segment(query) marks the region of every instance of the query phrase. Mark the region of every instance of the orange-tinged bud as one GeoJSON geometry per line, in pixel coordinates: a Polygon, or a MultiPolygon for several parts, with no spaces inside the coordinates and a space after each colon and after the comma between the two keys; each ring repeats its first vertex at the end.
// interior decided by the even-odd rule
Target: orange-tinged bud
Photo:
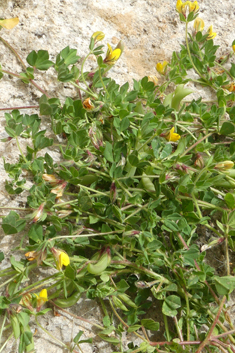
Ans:
{"type": "Polygon", "coordinates": [[[60,198],[63,194],[65,188],[67,184],[67,182],[64,182],[60,185],[59,185],[55,188],[51,190],[51,193],[53,193],[57,195],[56,198],[56,199],[60,198]]]}
{"type": "Polygon", "coordinates": [[[37,264],[38,266],[45,260],[47,256],[47,252],[45,248],[44,250],[34,251],[32,251],[25,253],[25,256],[29,262],[30,261],[37,260],[37,264]]]}
{"type": "Polygon", "coordinates": [[[46,215],[44,212],[44,209],[45,203],[42,203],[37,210],[33,213],[32,218],[33,216],[33,223],[35,223],[39,221],[44,220],[46,215]]]}
{"type": "Polygon", "coordinates": [[[57,178],[52,174],[43,174],[42,177],[44,181],[49,182],[52,186],[56,186],[57,184],[61,183],[61,180],[57,178]]]}
{"type": "Polygon", "coordinates": [[[83,107],[88,110],[93,110],[95,108],[90,98],[89,97],[87,98],[83,101],[83,107]]]}
{"type": "Polygon", "coordinates": [[[198,153],[196,156],[196,159],[194,163],[195,166],[200,168],[200,169],[204,168],[205,165],[203,157],[198,153]]]}

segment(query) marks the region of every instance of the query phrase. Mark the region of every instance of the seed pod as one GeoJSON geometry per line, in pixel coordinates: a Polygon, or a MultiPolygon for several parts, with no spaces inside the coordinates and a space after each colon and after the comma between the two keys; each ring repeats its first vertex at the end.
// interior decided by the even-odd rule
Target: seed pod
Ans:
{"type": "Polygon", "coordinates": [[[156,191],[154,185],[150,179],[150,177],[149,179],[145,173],[143,173],[143,176],[141,180],[143,185],[144,189],[149,192],[154,192],[156,191]]]}
{"type": "Polygon", "coordinates": [[[123,304],[121,300],[114,296],[112,296],[112,299],[115,306],[123,310],[124,311],[128,311],[128,310],[124,304],[123,304]]]}
{"type": "Polygon", "coordinates": [[[92,274],[96,275],[100,275],[109,265],[111,262],[110,250],[106,249],[105,253],[103,254],[102,255],[99,260],[96,264],[93,264],[89,263],[87,267],[87,271],[92,274]]]}
{"type": "Polygon", "coordinates": [[[118,294],[118,298],[119,298],[128,305],[134,308],[137,308],[136,304],[132,301],[128,295],[124,293],[120,294],[118,294]]]}
{"type": "Polygon", "coordinates": [[[71,297],[65,298],[61,298],[54,301],[55,304],[59,307],[63,308],[67,308],[72,306],[75,305],[80,298],[81,297],[81,293],[79,292],[75,292],[75,293],[70,296],[71,297]]]}

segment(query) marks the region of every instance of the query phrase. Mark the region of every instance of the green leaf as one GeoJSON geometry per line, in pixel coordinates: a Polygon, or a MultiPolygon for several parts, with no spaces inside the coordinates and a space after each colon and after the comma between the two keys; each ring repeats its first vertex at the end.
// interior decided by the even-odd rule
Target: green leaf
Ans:
{"type": "Polygon", "coordinates": [[[163,149],[160,155],[160,158],[163,159],[169,156],[172,152],[172,145],[169,143],[167,143],[163,149]]]}
{"type": "Polygon", "coordinates": [[[15,339],[19,338],[20,334],[20,325],[18,320],[16,316],[11,316],[10,319],[11,324],[13,331],[15,339]]]}
{"type": "Polygon", "coordinates": [[[2,225],[3,230],[6,235],[13,234],[15,234],[21,231],[25,228],[26,222],[25,220],[20,219],[20,217],[16,212],[12,211],[10,211],[10,212],[7,216],[3,218],[2,225]]]}
{"type": "Polygon", "coordinates": [[[119,344],[120,342],[120,340],[116,338],[111,336],[107,336],[101,333],[99,333],[98,336],[103,340],[110,343],[115,344],[119,344]]]}
{"type": "Polygon", "coordinates": [[[113,159],[113,151],[112,144],[107,141],[105,147],[104,153],[104,157],[105,157],[107,161],[111,162],[115,161],[113,159]]]}
{"type": "Polygon", "coordinates": [[[167,316],[173,317],[177,315],[177,310],[180,306],[181,308],[181,301],[179,297],[174,295],[169,295],[165,300],[163,304],[162,310],[163,314],[164,314],[167,316]]]}
{"type": "Polygon", "coordinates": [[[40,98],[39,100],[40,114],[43,115],[51,115],[52,111],[52,108],[48,102],[48,100],[46,96],[46,95],[43,94],[40,98]]]}
{"type": "Polygon", "coordinates": [[[69,65],[74,64],[78,61],[80,57],[76,55],[77,53],[77,49],[70,49],[68,45],[67,47],[63,49],[60,53],[61,56],[64,60],[65,65],[69,65]]]}
{"type": "Polygon", "coordinates": [[[81,329],[74,338],[73,340],[75,343],[79,343],[78,342],[80,338],[84,332],[85,331],[81,331],[81,329]]]}
{"type": "Polygon", "coordinates": [[[157,331],[159,330],[160,326],[159,322],[156,322],[152,319],[142,319],[141,321],[141,325],[145,327],[145,328],[153,331],[157,331]]]}
{"type": "Polygon", "coordinates": [[[235,288],[235,277],[231,276],[226,276],[222,277],[214,276],[214,278],[213,278],[215,283],[216,289],[219,295],[226,295],[231,293],[235,288]]]}
{"type": "Polygon", "coordinates": [[[229,122],[224,122],[220,130],[220,134],[224,135],[228,135],[234,133],[235,129],[235,127],[233,123],[229,122]]]}
{"type": "Polygon", "coordinates": [[[231,63],[230,73],[235,79],[235,64],[233,63],[231,63]]]}
{"type": "Polygon", "coordinates": [[[28,234],[29,238],[33,240],[34,242],[39,243],[43,240],[43,227],[41,225],[37,224],[33,224],[30,229],[28,234]]]}
{"type": "Polygon", "coordinates": [[[235,207],[235,199],[233,194],[229,193],[227,193],[224,198],[225,201],[227,205],[230,209],[234,209],[235,207]]]}
{"type": "Polygon", "coordinates": [[[4,254],[1,250],[0,253],[0,262],[4,260],[4,254]]]}
{"type": "Polygon", "coordinates": [[[47,51],[43,50],[39,50],[37,54],[34,50],[27,56],[27,58],[26,59],[29,64],[30,65],[40,70],[46,70],[53,65],[53,62],[49,60],[49,55],[47,51]]]}
{"type": "Polygon", "coordinates": [[[128,118],[126,117],[124,117],[121,122],[120,127],[120,131],[124,131],[127,130],[130,124],[130,122],[128,118]]]}
{"type": "Polygon", "coordinates": [[[135,151],[129,155],[128,159],[131,166],[137,167],[137,166],[139,162],[138,155],[137,151],[135,151]]]}

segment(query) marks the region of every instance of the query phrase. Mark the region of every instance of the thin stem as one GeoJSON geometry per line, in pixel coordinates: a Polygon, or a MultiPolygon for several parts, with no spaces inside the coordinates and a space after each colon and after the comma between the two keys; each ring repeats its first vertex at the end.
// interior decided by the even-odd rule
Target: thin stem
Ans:
{"type": "Polygon", "coordinates": [[[207,344],[208,344],[211,337],[214,329],[218,322],[221,312],[223,309],[224,304],[226,299],[226,296],[223,296],[223,298],[218,309],[217,313],[213,322],[205,339],[200,345],[197,350],[196,353],[200,353],[207,344]]]}
{"type": "Polygon", "coordinates": [[[152,141],[154,138],[155,137],[158,135],[158,132],[155,133],[143,144],[136,150],[138,152],[142,149],[147,145],[148,145],[148,143],[152,141]]]}
{"type": "Polygon", "coordinates": [[[0,332],[0,343],[2,341],[2,337],[3,329],[4,328],[7,317],[7,313],[5,310],[5,315],[4,315],[1,327],[0,332]]]}
{"type": "Polygon", "coordinates": [[[101,233],[95,233],[81,234],[83,233],[76,235],[68,235],[58,236],[50,239],[47,241],[53,241],[58,239],[71,238],[87,237],[100,236],[112,234],[121,233],[124,231],[122,230],[118,230],[109,232],[101,233]]]}
{"type": "MultiPolygon", "coordinates": [[[[111,299],[109,297],[109,302],[112,309],[115,315],[124,326],[128,329],[129,327],[129,325],[125,323],[118,313],[117,313],[116,309],[115,309],[111,299]]],[[[138,337],[144,341],[146,342],[145,338],[144,338],[136,332],[134,331],[133,333],[138,337]]]]}
{"type": "Polygon", "coordinates": [[[22,106],[16,107],[4,108],[0,108],[0,111],[12,110],[16,110],[29,109],[34,109],[32,108],[38,109],[39,107],[39,105],[34,105],[30,106],[22,106]]]}
{"type": "Polygon", "coordinates": [[[11,50],[14,54],[25,70],[27,69],[27,68],[22,59],[18,53],[16,51],[9,43],[10,42],[8,42],[0,36],[0,40],[11,50]]]}
{"type": "Polygon", "coordinates": [[[230,265],[229,254],[228,239],[229,226],[225,227],[228,229],[226,229],[225,238],[225,252],[226,260],[227,276],[231,275],[230,274],[230,265]]]}
{"type": "Polygon", "coordinates": [[[203,137],[195,143],[188,148],[184,153],[182,153],[181,157],[185,156],[188,152],[194,148],[204,140],[208,138],[208,137],[212,135],[212,131],[211,133],[209,133],[203,137]]]}
{"type": "Polygon", "coordinates": [[[0,349],[0,352],[2,352],[5,347],[7,343],[11,338],[13,335],[13,331],[11,334],[4,343],[0,349]]]}
{"type": "Polygon", "coordinates": [[[36,316],[35,315],[35,320],[38,326],[48,335],[54,340],[60,343],[63,347],[68,349],[68,346],[61,341],[55,337],[48,331],[42,327],[42,326],[38,321],[36,316]]]}
{"type": "Polygon", "coordinates": [[[17,146],[22,157],[25,163],[27,163],[28,162],[24,154],[23,153],[23,152],[19,143],[18,136],[15,136],[17,146]]]}
{"type": "MultiPolygon", "coordinates": [[[[183,335],[178,323],[177,317],[176,316],[174,317],[173,318],[176,328],[178,334],[181,342],[183,341],[183,335]]],[[[184,349],[185,349],[184,345],[183,348],[184,349]]]]}
{"type": "Polygon", "coordinates": [[[69,83],[71,84],[80,90],[81,90],[86,93],[86,94],[95,98],[96,99],[98,99],[97,95],[94,95],[96,94],[90,92],[85,89],[84,89],[80,86],[75,83],[76,82],[70,81],[69,83]]]}
{"type": "Polygon", "coordinates": [[[92,326],[94,326],[102,330],[104,329],[104,327],[95,323],[90,321],[91,320],[85,319],[70,312],[64,309],[63,309],[55,304],[53,301],[49,301],[51,304],[61,311],[77,319],[88,323],[92,326]]]}
{"type": "MultiPolygon", "coordinates": [[[[47,96],[47,98],[51,98],[50,97],[40,86],[37,85],[35,81],[29,78],[30,83],[36,87],[40,92],[47,96]]],[[[20,79],[22,79],[22,77],[18,74],[16,74],[7,70],[3,70],[1,69],[0,71],[9,75],[16,77],[20,79]]]]}
{"type": "Polygon", "coordinates": [[[101,72],[101,68],[99,66],[98,70],[99,68],[99,77],[104,90],[106,93],[108,98],[109,96],[110,98],[109,92],[107,90],[102,78],[101,72]]]}
{"type": "Polygon", "coordinates": [[[193,67],[196,73],[200,76],[202,80],[206,82],[208,86],[212,86],[210,84],[203,76],[197,68],[194,63],[192,58],[189,46],[188,37],[188,22],[186,22],[185,33],[185,37],[187,50],[191,64],[193,67]]]}
{"type": "Polygon", "coordinates": [[[17,274],[6,281],[0,285],[0,288],[4,286],[8,283],[15,279],[19,274],[17,272],[17,274]]]}
{"type": "Polygon", "coordinates": [[[168,342],[169,340],[170,342],[170,336],[168,324],[167,318],[165,314],[163,314],[164,323],[165,325],[165,329],[168,342]]]}
{"type": "Polygon", "coordinates": [[[123,223],[127,221],[127,219],[128,219],[136,214],[141,211],[149,205],[149,203],[146,204],[140,207],[136,210],[127,216],[123,221],[123,223]]]}

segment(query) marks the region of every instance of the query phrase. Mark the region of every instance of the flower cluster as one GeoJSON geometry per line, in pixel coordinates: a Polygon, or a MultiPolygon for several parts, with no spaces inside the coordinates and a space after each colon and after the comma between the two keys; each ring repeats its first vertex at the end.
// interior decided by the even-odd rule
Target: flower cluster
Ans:
{"type": "Polygon", "coordinates": [[[197,1],[195,1],[192,3],[191,1],[187,1],[184,3],[183,4],[182,0],[177,0],[176,9],[179,13],[184,14],[182,15],[186,18],[187,11],[189,13],[193,12],[196,13],[197,13],[199,9],[199,6],[197,1]]]}

